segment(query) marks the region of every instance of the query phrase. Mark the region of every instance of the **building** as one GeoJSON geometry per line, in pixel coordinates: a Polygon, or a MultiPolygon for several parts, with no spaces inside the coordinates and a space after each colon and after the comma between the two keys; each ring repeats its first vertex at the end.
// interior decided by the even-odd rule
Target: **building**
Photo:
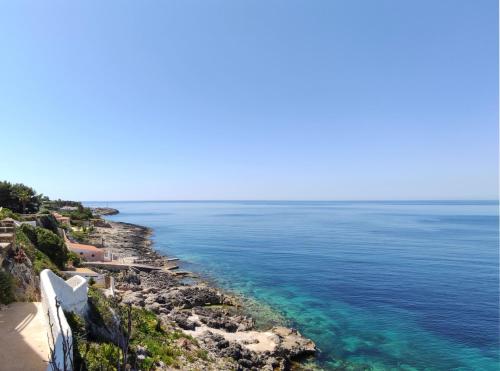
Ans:
{"type": "Polygon", "coordinates": [[[95,247],[95,246],[76,243],[66,240],[66,244],[70,250],[79,256],[87,261],[104,261],[104,253],[105,253],[104,249],[100,249],[95,247]]]}
{"type": "Polygon", "coordinates": [[[70,226],[70,221],[71,221],[70,217],[63,216],[60,214],[56,212],[53,212],[52,214],[57,221],[58,222],[61,224],[70,226]]]}
{"type": "Polygon", "coordinates": [[[59,209],[62,211],[77,211],[78,209],[78,207],[76,206],[64,206],[59,209]]]}

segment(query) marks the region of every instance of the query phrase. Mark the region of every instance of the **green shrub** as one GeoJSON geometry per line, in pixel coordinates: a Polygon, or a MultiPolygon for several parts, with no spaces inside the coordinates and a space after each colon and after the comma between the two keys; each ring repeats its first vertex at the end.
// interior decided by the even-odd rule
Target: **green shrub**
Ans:
{"type": "Polygon", "coordinates": [[[3,270],[0,270],[0,303],[4,304],[8,304],[14,301],[13,280],[12,276],[7,272],[3,270]]]}
{"type": "Polygon", "coordinates": [[[89,242],[88,241],[88,232],[87,232],[84,230],[78,231],[80,230],[70,230],[70,236],[78,242],[83,243],[89,242]]]}
{"type": "Polygon", "coordinates": [[[84,207],[81,205],[79,205],[77,210],[69,211],[59,211],[62,215],[70,217],[73,221],[85,220],[89,220],[94,217],[93,216],[92,211],[90,208],[84,207]]]}
{"type": "Polygon", "coordinates": [[[38,215],[37,219],[38,225],[53,232],[57,234],[58,232],[58,223],[56,219],[50,214],[46,214],[42,215],[38,215]]]}
{"type": "Polygon", "coordinates": [[[57,266],[52,262],[48,256],[36,248],[35,245],[27,235],[32,231],[34,235],[34,239],[36,244],[36,235],[35,228],[31,226],[27,225],[22,225],[21,227],[16,229],[16,245],[24,250],[24,251],[32,263],[34,271],[38,275],[42,270],[47,269],[51,269],[54,273],[58,274],[59,270],[57,266]]]}
{"type": "Polygon", "coordinates": [[[73,369],[77,370],[100,371],[112,371],[117,370],[117,366],[120,361],[120,349],[112,343],[106,342],[94,342],[88,340],[84,320],[80,317],[72,312],[65,312],[65,316],[72,331],[73,339],[73,356],[74,365],[73,369]]]}
{"type": "Polygon", "coordinates": [[[65,245],[63,240],[57,235],[49,230],[44,228],[37,227],[36,230],[37,241],[36,244],[37,249],[41,251],[47,255],[55,265],[62,269],[67,261],[68,259],[68,251],[65,245]]]}
{"type": "Polygon", "coordinates": [[[68,262],[71,261],[73,266],[75,267],[79,267],[81,263],[81,258],[75,253],[71,251],[69,251],[68,254],[68,262]]]}
{"type": "Polygon", "coordinates": [[[20,215],[17,214],[10,210],[10,209],[3,207],[1,211],[0,212],[0,220],[6,218],[11,218],[15,220],[21,220],[21,219],[20,215]]]}
{"type": "MultiPolygon", "coordinates": [[[[196,340],[180,331],[167,331],[162,327],[161,322],[156,314],[143,308],[131,307],[132,328],[129,347],[129,364],[136,365],[138,369],[143,370],[155,369],[155,365],[160,361],[170,367],[177,368],[186,366],[183,360],[190,362],[208,361],[208,353],[200,348],[189,350],[179,347],[177,340],[183,338],[188,340],[193,346],[198,347],[196,340]],[[147,348],[147,357],[140,359],[136,355],[139,346],[147,348]]],[[[89,287],[89,317],[96,326],[110,327],[116,325],[116,317],[121,318],[122,333],[126,333],[128,306],[120,304],[113,298],[106,298],[99,289],[89,287]]],[[[105,339],[98,339],[101,348],[105,339]]],[[[98,351],[104,352],[105,348],[98,351]]]]}
{"type": "MultiPolygon", "coordinates": [[[[57,252],[58,246],[52,249],[46,246],[44,247],[52,252],[50,256],[43,250],[39,246],[38,238],[40,234],[51,234],[52,232],[45,230],[47,232],[38,232],[41,228],[32,226],[24,223],[23,225],[16,229],[16,241],[17,245],[23,248],[28,257],[32,261],[35,273],[39,274],[44,269],[50,269],[57,273],[62,266],[57,263],[54,259],[54,256],[57,256],[57,252]]],[[[56,237],[62,241],[57,235],[56,237]]],[[[66,263],[67,259],[63,262],[66,263]]],[[[79,261],[79,258],[75,260],[79,261]]]]}
{"type": "Polygon", "coordinates": [[[28,224],[22,224],[19,228],[20,231],[29,239],[32,244],[36,245],[37,243],[37,237],[36,228],[28,224]]]}

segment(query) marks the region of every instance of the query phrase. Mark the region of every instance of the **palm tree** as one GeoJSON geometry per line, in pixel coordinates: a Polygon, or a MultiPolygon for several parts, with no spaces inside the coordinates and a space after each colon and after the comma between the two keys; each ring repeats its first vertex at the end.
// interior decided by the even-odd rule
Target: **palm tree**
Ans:
{"type": "Polygon", "coordinates": [[[29,201],[31,200],[31,195],[29,191],[25,189],[19,189],[17,193],[17,197],[19,201],[22,205],[23,215],[25,212],[26,206],[29,201]]]}

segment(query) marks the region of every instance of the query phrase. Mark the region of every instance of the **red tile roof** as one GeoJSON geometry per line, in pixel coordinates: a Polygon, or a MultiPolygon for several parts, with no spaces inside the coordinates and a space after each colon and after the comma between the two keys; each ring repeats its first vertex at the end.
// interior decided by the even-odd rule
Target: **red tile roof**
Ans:
{"type": "Polygon", "coordinates": [[[70,249],[76,249],[92,251],[102,251],[104,250],[94,247],[96,246],[82,244],[70,242],[71,241],[66,241],[67,244],[70,249]]]}

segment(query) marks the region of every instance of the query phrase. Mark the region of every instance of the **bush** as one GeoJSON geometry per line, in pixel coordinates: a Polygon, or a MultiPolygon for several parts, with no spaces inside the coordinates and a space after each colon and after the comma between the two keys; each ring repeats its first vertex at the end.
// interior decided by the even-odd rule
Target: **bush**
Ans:
{"type": "Polygon", "coordinates": [[[37,243],[37,237],[36,228],[30,225],[26,224],[22,224],[19,228],[20,231],[29,239],[32,244],[36,245],[37,243]]]}
{"type": "Polygon", "coordinates": [[[9,209],[4,207],[0,212],[0,220],[6,218],[11,218],[15,220],[21,220],[21,216],[15,213],[9,209]]]}
{"type": "Polygon", "coordinates": [[[13,281],[12,277],[8,272],[1,270],[0,271],[0,303],[4,304],[8,304],[14,301],[13,281]]]}
{"type": "Polygon", "coordinates": [[[24,250],[24,251],[32,263],[34,271],[38,275],[42,270],[47,269],[51,269],[54,273],[58,274],[59,270],[57,266],[52,262],[48,256],[39,250],[35,247],[36,241],[36,235],[35,228],[31,226],[27,225],[22,225],[21,227],[16,229],[16,245],[24,250]],[[35,237],[34,238],[35,243],[33,243],[31,239],[27,235],[27,234],[33,233],[35,237]]]}
{"type": "Polygon", "coordinates": [[[58,223],[57,221],[52,215],[48,214],[44,214],[42,215],[38,215],[37,219],[38,225],[51,231],[57,234],[58,232],[58,223]]]}
{"type": "Polygon", "coordinates": [[[74,267],[79,267],[81,263],[81,258],[75,253],[71,251],[69,251],[68,254],[68,261],[71,261],[74,267]]]}
{"type": "Polygon", "coordinates": [[[64,266],[68,259],[68,251],[63,240],[59,236],[47,229],[37,227],[36,230],[37,241],[35,245],[36,245],[37,249],[41,251],[47,255],[51,260],[55,264],[62,269],[64,266]]]}
{"type": "Polygon", "coordinates": [[[75,210],[68,213],[69,212],[62,212],[63,215],[68,216],[73,220],[90,220],[93,216],[92,211],[90,208],[82,207],[84,206],[79,206],[78,210],[75,210]]]}
{"type": "MultiPolygon", "coordinates": [[[[184,338],[188,339],[194,343],[194,339],[186,335],[180,331],[165,331],[162,327],[158,317],[152,312],[145,309],[132,307],[131,312],[132,327],[130,343],[129,363],[137,365],[139,369],[146,370],[154,369],[154,365],[160,361],[169,366],[176,367],[180,366],[180,360],[182,355],[187,356],[188,354],[176,344],[179,338],[184,338]],[[139,346],[147,348],[148,355],[144,358],[138,358],[135,354],[139,346]]],[[[120,304],[111,298],[106,298],[97,288],[89,287],[89,310],[95,324],[101,327],[112,328],[116,326],[116,318],[120,318],[121,328],[120,333],[125,334],[127,330],[126,328],[128,307],[120,304]]],[[[193,360],[199,358],[197,353],[193,352],[189,352],[189,358],[193,360]]]]}
{"type": "Polygon", "coordinates": [[[24,223],[20,228],[17,228],[16,238],[22,243],[28,242],[38,251],[29,252],[29,247],[24,249],[28,251],[28,256],[35,266],[37,265],[37,260],[42,264],[34,269],[37,270],[44,267],[52,269],[55,265],[60,268],[63,268],[69,257],[69,252],[61,237],[45,228],[35,227],[24,223]],[[46,261],[45,257],[48,257],[50,264],[46,261]],[[26,241],[23,241],[23,236],[25,237],[26,241]],[[37,253],[39,252],[43,253],[43,255],[37,253]]]}
{"type": "Polygon", "coordinates": [[[100,371],[117,370],[117,366],[120,362],[120,349],[112,343],[104,342],[93,342],[88,340],[86,336],[85,322],[77,314],[65,312],[65,316],[72,331],[73,339],[74,370],[100,371]]]}
{"type": "Polygon", "coordinates": [[[71,228],[70,233],[69,231],[71,237],[75,240],[80,243],[86,243],[88,240],[88,232],[85,230],[72,230],[71,228]]]}

